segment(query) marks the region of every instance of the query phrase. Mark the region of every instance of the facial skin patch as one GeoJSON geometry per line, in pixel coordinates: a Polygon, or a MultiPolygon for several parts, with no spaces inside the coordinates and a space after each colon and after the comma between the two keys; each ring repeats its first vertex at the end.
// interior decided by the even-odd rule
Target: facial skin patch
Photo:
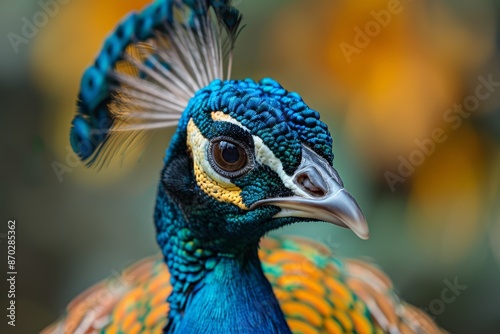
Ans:
{"type": "MultiPolygon", "coordinates": [[[[259,164],[268,166],[275,172],[276,172],[286,187],[293,191],[296,195],[303,196],[310,196],[293,182],[293,176],[290,176],[285,173],[282,163],[258,136],[252,135],[255,147],[255,156],[256,160],[259,164]]],[[[237,120],[232,117],[231,116],[220,111],[211,112],[211,116],[214,121],[225,121],[236,125],[249,132],[251,132],[237,120]]]]}
{"type": "Polygon", "coordinates": [[[188,122],[187,133],[187,145],[192,153],[194,172],[197,183],[202,191],[221,202],[231,203],[244,210],[248,210],[242,200],[240,188],[233,184],[228,179],[221,176],[215,172],[208,162],[206,155],[207,149],[209,142],[201,133],[192,119],[188,122]]]}

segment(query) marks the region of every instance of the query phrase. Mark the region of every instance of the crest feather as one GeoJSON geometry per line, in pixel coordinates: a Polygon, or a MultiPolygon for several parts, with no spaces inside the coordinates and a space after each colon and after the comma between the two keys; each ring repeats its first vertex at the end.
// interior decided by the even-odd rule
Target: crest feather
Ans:
{"type": "Polygon", "coordinates": [[[176,126],[189,101],[196,92],[214,80],[230,76],[234,44],[240,29],[241,15],[231,4],[231,0],[164,0],[154,2],[139,13],[132,13],[122,21],[107,39],[94,64],[86,70],[82,79],[79,97],[77,114],[73,120],[70,138],[73,149],[87,165],[100,167],[108,163],[110,158],[119,152],[124,153],[128,147],[141,143],[137,140],[151,130],[176,126]]]}

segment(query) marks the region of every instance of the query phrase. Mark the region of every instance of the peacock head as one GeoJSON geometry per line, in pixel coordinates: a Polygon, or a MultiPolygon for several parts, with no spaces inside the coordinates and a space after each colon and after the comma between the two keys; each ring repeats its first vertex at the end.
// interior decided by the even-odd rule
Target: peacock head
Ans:
{"type": "Polygon", "coordinates": [[[216,245],[227,249],[218,250],[228,252],[236,246],[254,243],[271,230],[293,223],[305,221],[324,221],[350,228],[361,238],[368,238],[368,229],[363,214],[355,201],[343,187],[342,181],[333,167],[332,139],[327,127],[320,119],[319,113],[309,108],[298,94],[287,91],[273,79],[264,79],[257,83],[248,79],[243,81],[227,81],[215,80],[199,91],[189,103],[167,152],[159,193],[160,197],[168,197],[169,201],[159,200],[156,216],[161,228],[171,214],[172,206],[164,203],[173,203],[189,226],[194,238],[208,242],[216,240],[216,245]]]}
{"type": "Polygon", "coordinates": [[[82,79],[77,114],[73,122],[71,141],[74,151],[90,165],[102,165],[120,149],[132,146],[137,135],[154,129],[177,126],[177,130],[167,152],[158,195],[155,217],[159,243],[165,254],[171,240],[197,238],[221,253],[236,249],[235,245],[255,244],[265,233],[288,224],[304,221],[320,220],[351,228],[359,237],[368,238],[368,230],[365,219],[354,199],[348,193],[333,166],[332,138],[326,125],[319,120],[319,114],[307,106],[298,94],[287,91],[272,79],[264,79],[257,83],[251,80],[222,80],[230,77],[233,45],[240,30],[241,14],[228,0],[167,0],[154,2],[139,13],[133,13],[123,20],[108,38],[94,65],[87,69],[82,79]]]}

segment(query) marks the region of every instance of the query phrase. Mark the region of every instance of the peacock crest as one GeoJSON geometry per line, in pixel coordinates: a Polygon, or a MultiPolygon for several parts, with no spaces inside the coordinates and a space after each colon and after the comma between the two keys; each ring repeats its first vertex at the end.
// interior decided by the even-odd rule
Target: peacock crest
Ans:
{"type": "Polygon", "coordinates": [[[163,256],[146,260],[127,270],[119,279],[119,288],[115,288],[117,279],[106,280],[85,292],[70,305],[66,316],[48,329],[47,333],[276,333],[442,333],[429,317],[398,298],[389,279],[376,266],[336,256],[324,246],[301,238],[264,238],[269,232],[290,224],[322,221],[349,228],[361,238],[368,238],[368,226],[359,206],[348,192],[333,165],[332,136],[317,111],[310,108],[297,93],[288,91],[272,78],[235,80],[231,78],[232,52],[241,27],[242,16],[229,0],[157,0],[140,12],[128,15],[107,39],[95,62],[83,75],[77,108],[70,135],[73,151],[90,166],[103,167],[117,154],[137,145],[154,129],[175,127],[176,131],[166,152],[158,188],[154,218],[156,238],[163,256]],[[104,293],[108,298],[98,299],[104,293]]]}

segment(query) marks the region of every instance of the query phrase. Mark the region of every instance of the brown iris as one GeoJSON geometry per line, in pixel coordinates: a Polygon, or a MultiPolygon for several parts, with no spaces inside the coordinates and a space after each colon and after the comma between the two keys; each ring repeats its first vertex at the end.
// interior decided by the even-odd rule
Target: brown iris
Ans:
{"type": "Polygon", "coordinates": [[[222,170],[226,172],[231,173],[237,172],[241,170],[246,166],[248,162],[248,158],[245,150],[238,144],[223,140],[219,140],[212,143],[212,156],[213,160],[218,167],[222,170]]]}

